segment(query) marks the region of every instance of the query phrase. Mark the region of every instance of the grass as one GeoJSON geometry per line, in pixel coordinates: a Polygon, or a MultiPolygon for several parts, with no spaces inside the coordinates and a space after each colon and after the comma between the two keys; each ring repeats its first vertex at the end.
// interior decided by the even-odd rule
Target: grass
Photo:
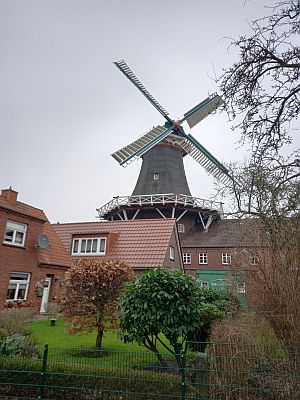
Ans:
{"type": "MultiPolygon", "coordinates": [[[[28,332],[30,332],[39,346],[46,344],[50,347],[69,348],[95,348],[96,338],[96,332],[81,334],[77,334],[71,335],[66,332],[66,328],[63,320],[59,318],[56,322],[56,326],[50,326],[50,320],[42,320],[31,322],[28,326],[28,332]]],[[[142,351],[148,351],[144,346],[140,346],[137,344],[125,344],[119,337],[117,332],[111,331],[105,331],[103,338],[103,349],[107,350],[111,349],[115,350],[142,351]]]]}
{"type": "MultiPolygon", "coordinates": [[[[102,364],[106,368],[133,368],[141,366],[153,365],[157,365],[157,359],[155,355],[144,347],[134,343],[125,344],[119,337],[117,332],[111,331],[104,332],[101,352],[97,351],[95,347],[96,339],[96,332],[70,335],[66,333],[66,329],[63,319],[58,319],[55,326],[51,326],[49,320],[41,320],[29,323],[27,329],[31,334],[40,348],[42,353],[43,345],[49,344],[49,357],[55,362],[72,363],[73,366],[78,363],[82,363],[86,365],[102,364]]],[[[160,350],[164,355],[164,359],[172,359],[172,356],[165,351],[161,346],[160,350]]]]}

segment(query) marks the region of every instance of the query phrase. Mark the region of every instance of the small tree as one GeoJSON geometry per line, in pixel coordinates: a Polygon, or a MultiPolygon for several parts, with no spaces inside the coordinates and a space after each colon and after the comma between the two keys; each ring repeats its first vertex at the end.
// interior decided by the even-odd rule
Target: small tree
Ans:
{"type": "Polygon", "coordinates": [[[162,345],[165,349],[172,353],[175,357],[179,368],[181,367],[180,353],[186,346],[188,335],[197,330],[199,326],[201,312],[205,312],[206,322],[211,324],[213,319],[223,317],[223,312],[214,306],[209,310],[205,306],[203,292],[193,277],[185,275],[178,271],[174,272],[168,272],[160,268],[148,272],[141,276],[136,277],[134,281],[126,286],[121,299],[120,312],[120,326],[123,338],[125,342],[136,342],[143,345],[148,349],[156,354],[161,365],[165,366],[166,362],[158,349],[158,344],[162,345]],[[169,343],[166,343],[161,336],[163,334],[169,343]]]}
{"type": "Polygon", "coordinates": [[[63,312],[69,326],[69,333],[88,332],[97,329],[96,347],[101,350],[104,329],[107,324],[111,324],[115,321],[117,302],[124,284],[132,278],[133,272],[131,268],[125,262],[111,261],[104,259],[100,261],[90,260],[81,260],[66,273],[63,291],[63,299],[62,304],[63,312]]]}

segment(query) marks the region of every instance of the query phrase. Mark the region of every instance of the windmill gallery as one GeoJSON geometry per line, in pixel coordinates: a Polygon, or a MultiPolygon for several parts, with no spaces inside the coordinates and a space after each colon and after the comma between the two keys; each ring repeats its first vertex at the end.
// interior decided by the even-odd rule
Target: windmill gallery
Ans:
{"type": "MultiPolygon", "coordinates": [[[[223,218],[222,204],[192,196],[187,181],[182,158],[189,155],[215,178],[228,185],[232,183],[233,179],[228,169],[190,134],[186,134],[182,126],[185,120],[191,129],[218,108],[223,102],[218,94],[213,94],[185,113],[180,120],[173,121],[167,112],[142,84],[122,59],[114,64],[148,100],[165,119],[164,124],[155,127],[132,143],[113,153],[112,157],[122,166],[126,166],[138,158],[142,158],[142,164],[138,179],[131,195],[115,197],[106,204],[98,208],[99,222],[66,223],[50,225],[44,213],[40,210],[17,201],[17,193],[10,188],[3,190],[0,199],[0,219],[3,244],[1,258],[5,272],[1,279],[1,287],[7,289],[0,293],[1,307],[15,302],[31,304],[40,312],[46,312],[48,304],[57,302],[64,271],[74,262],[83,257],[95,258],[104,257],[114,260],[120,259],[128,263],[138,273],[150,268],[161,266],[168,269],[182,269],[197,278],[203,287],[214,287],[226,284],[236,248],[252,248],[243,232],[244,227],[238,221],[223,218]],[[37,236],[42,234],[47,237],[47,248],[43,249],[35,245],[37,236]],[[14,262],[6,262],[14,258],[14,262]]],[[[241,279],[236,284],[237,293],[245,295],[245,281],[241,279]]],[[[255,263],[252,254],[249,258],[249,267],[255,263]]]]}

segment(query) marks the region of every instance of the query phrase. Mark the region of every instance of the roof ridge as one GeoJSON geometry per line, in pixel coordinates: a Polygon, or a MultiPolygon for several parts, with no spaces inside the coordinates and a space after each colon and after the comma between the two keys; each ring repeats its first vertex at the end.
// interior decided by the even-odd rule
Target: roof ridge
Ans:
{"type": "Polygon", "coordinates": [[[148,218],[150,219],[145,219],[117,220],[110,221],[110,220],[90,221],[66,222],[61,223],[59,222],[50,224],[54,226],[55,226],[83,224],[89,224],[108,223],[116,223],[114,222],[123,223],[133,222],[135,223],[139,222],[141,223],[145,223],[145,221],[158,221],[166,223],[166,221],[173,221],[173,222],[177,219],[173,218],[167,218],[163,219],[153,218],[148,218]]]}

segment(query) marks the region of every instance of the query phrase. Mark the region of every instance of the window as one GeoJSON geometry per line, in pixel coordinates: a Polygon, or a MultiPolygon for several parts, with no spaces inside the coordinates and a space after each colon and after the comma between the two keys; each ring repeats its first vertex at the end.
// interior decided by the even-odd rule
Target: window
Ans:
{"type": "Polygon", "coordinates": [[[175,251],[174,247],[170,246],[170,260],[175,260],[175,251]]]}
{"type": "Polygon", "coordinates": [[[154,173],[153,176],[154,181],[155,180],[159,180],[159,176],[160,178],[159,173],[154,173]]]}
{"type": "Polygon", "coordinates": [[[106,238],[75,238],[73,239],[72,250],[72,255],[105,255],[106,251],[106,238]]]}
{"type": "Polygon", "coordinates": [[[231,253],[222,253],[222,264],[225,265],[231,264],[231,253]]]}
{"type": "Polygon", "coordinates": [[[178,224],[178,232],[183,233],[185,232],[185,228],[184,224],[178,224]]]}
{"type": "Polygon", "coordinates": [[[209,286],[208,282],[206,282],[200,281],[200,286],[203,288],[209,288],[209,286]]]}
{"type": "Polygon", "coordinates": [[[13,272],[10,276],[10,280],[9,282],[7,296],[7,300],[26,300],[28,290],[30,273],[21,273],[13,272]]]}
{"type": "Polygon", "coordinates": [[[15,222],[11,221],[8,221],[6,227],[5,235],[4,239],[4,243],[11,244],[17,246],[24,246],[27,227],[27,225],[25,224],[15,222]]]}
{"type": "Polygon", "coordinates": [[[208,264],[208,254],[206,253],[199,253],[199,264],[208,264]]]}
{"type": "Polygon", "coordinates": [[[253,255],[251,257],[251,265],[258,265],[259,259],[257,256],[253,255]]]}
{"type": "Polygon", "coordinates": [[[186,264],[191,264],[191,253],[183,253],[182,255],[183,259],[183,263],[186,264]]]}
{"type": "Polygon", "coordinates": [[[237,293],[246,293],[246,290],[245,283],[238,283],[237,286],[237,293]]]}

